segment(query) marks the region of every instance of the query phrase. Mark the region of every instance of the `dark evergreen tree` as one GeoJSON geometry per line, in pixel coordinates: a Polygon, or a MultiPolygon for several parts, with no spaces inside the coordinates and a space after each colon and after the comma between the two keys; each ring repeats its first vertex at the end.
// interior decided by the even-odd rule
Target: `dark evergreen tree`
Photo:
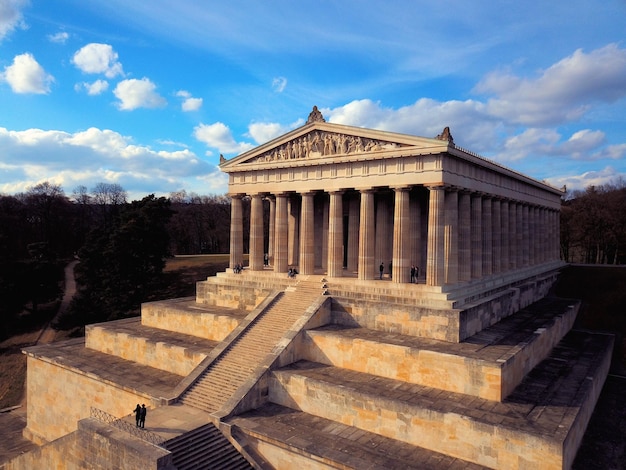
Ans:
{"type": "Polygon", "coordinates": [[[98,227],[90,233],[84,246],[80,253],[80,262],[77,267],[79,290],[70,309],[70,316],[82,324],[127,316],[137,314],[141,303],[148,297],[153,287],[158,285],[168,255],[169,239],[167,225],[172,213],[169,200],[151,195],[141,200],[121,206],[117,219],[107,221],[106,227],[98,227]]]}

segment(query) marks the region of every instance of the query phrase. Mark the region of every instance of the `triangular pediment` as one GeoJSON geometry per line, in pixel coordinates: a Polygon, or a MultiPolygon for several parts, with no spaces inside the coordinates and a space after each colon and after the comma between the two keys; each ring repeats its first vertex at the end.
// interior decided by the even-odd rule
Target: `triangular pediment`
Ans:
{"type": "Polygon", "coordinates": [[[234,171],[248,167],[269,166],[303,163],[309,161],[325,159],[375,158],[379,155],[402,150],[423,148],[428,149],[446,147],[449,142],[440,140],[376,130],[355,127],[323,122],[310,123],[247,152],[229,160],[223,161],[220,166],[225,172],[234,171]]]}

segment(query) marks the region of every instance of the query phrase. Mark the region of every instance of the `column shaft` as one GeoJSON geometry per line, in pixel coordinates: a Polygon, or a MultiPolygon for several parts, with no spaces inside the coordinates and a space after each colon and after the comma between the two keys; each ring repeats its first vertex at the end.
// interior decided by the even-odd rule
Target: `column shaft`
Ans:
{"type": "Polygon", "coordinates": [[[275,232],[274,255],[273,263],[275,272],[287,273],[288,261],[288,223],[287,200],[287,196],[284,194],[278,194],[276,197],[276,215],[275,232]]]}
{"type": "Polygon", "coordinates": [[[411,266],[409,257],[410,253],[410,229],[409,192],[408,188],[394,188],[395,194],[394,210],[393,231],[392,280],[396,283],[405,283],[410,280],[411,266]]]}
{"type": "Polygon", "coordinates": [[[445,189],[441,186],[436,187],[430,187],[429,206],[428,237],[428,244],[426,281],[427,285],[436,286],[442,286],[444,282],[444,219],[445,197],[445,189]]]}
{"type": "Polygon", "coordinates": [[[482,277],[482,199],[480,195],[474,194],[471,197],[471,275],[472,279],[478,279],[482,277]]]}
{"type": "Polygon", "coordinates": [[[492,200],[488,197],[484,197],[482,200],[482,247],[483,251],[482,256],[482,276],[488,276],[492,274],[493,252],[492,212],[492,200]]]}
{"type": "Polygon", "coordinates": [[[242,264],[243,260],[243,229],[242,206],[242,195],[233,195],[231,198],[231,216],[230,239],[230,247],[229,266],[232,270],[237,264],[242,264]]]}
{"type": "Polygon", "coordinates": [[[450,190],[445,195],[445,219],[444,234],[445,284],[456,284],[459,280],[459,249],[458,245],[459,235],[459,218],[458,209],[459,195],[456,190],[450,190]]]}
{"type": "Polygon", "coordinates": [[[315,229],[314,204],[314,193],[304,193],[302,196],[300,232],[300,257],[299,266],[301,274],[314,274],[315,270],[315,240],[314,233],[315,229]]]}
{"type": "Polygon", "coordinates": [[[492,231],[493,237],[492,244],[493,248],[492,265],[492,272],[496,274],[502,272],[502,235],[501,202],[498,198],[492,201],[492,231]]]}
{"type": "Polygon", "coordinates": [[[349,200],[348,229],[348,240],[353,241],[347,244],[346,248],[347,252],[347,269],[350,273],[354,273],[358,271],[358,264],[359,248],[356,242],[359,238],[360,214],[359,200],[356,194],[352,193],[349,200]]]}
{"type": "Polygon", "coordinates": [[[373,279],[375,275],[375,225],[374,202],[374,192],[370,190],[365,190],[361,192],[360,216],[359,237],[358,278],[362,280],[373,279]]]}
{"type": "Polygon", "coordinates": [[[329,277],[339,277],[343,275],[343,193],[339,191],[330,193],[329,221],[328,226],[328,252],[327,273],[329,277]]]}
{"type": "Polygon", "coordinates": [[[275,223],[276,213],[275,208],[276,202],[274,197],[268,197],[269,203],[269,228],[268,251],[268,261],[270,265],[273,265],[275,241],[275,223]]]}
{"type": "Polygon", "coordinates": [[[466,192],[461,192],[459,196],[459,254],[459,281],[465,282],[471,280],[471,213],[470,194],[466,192]]]}
{"type": "Polygon", "coordinates": [[[250,233],[250,253],[249,266],[252,271],[263,270],[264,242],[263,235],[263,202],[261,194],[253,194],[251,202],[250,233]]]}
{"type": "Polygon", "coordinates": [[[502,258],[501,267],[501,271],[504,272],[508,271],[510,268],[510,263],[509,256],[510,250],[509,241],[511,233],[509,232],[510,228],[509,213],[510,215],[509,202],[505,200],[501,202],[501,218],[502,216],[501,225],[502,228],[501,233],[501,254],[502,258]]]}

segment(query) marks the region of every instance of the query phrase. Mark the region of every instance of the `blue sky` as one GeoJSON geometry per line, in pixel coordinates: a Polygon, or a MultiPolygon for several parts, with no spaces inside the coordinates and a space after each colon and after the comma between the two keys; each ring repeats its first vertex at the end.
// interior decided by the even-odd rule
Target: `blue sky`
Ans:
{"type": "Polygon", "coordinates": [[[220,153],[229,158],[302,125],[315,104],[327,121],[431,137],[449,125],[456,144],[555,186],[578,189],[626,178],[626,1],[622,0],[553,2],[412,0],[376,1],[335,0],[215,1],[183,0],[0,0],[0,194],[15,194],[44,181],[60,184],[68,196],[80,184],[90,189],[100,182],[120,184],[133,200],[151,193],[162,195],[181,190],[202,195],[226,193],[227,177],[217,169],[220,153]]]}

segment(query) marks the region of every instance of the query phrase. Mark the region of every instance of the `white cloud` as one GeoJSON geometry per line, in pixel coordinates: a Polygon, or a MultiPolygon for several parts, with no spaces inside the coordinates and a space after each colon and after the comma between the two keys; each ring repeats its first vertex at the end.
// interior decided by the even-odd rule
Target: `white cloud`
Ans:
{"type": "Polygon", "coordinates": [[[28,5],[28,0],[2,0],[0,3],[0,42],[11,32],[17,28],[27,28],[23,20],[21,9],[28,5]]]}
{"type": "Polygon", "coordinates": [[[558,177],[548,178],[547,182],[553,186],[561,188],[565,185],[568,190],[582,190],[590,186],[599,186],[612,183],[619,178],[624,178],[626,175],[618,172],[612,166],[607,166],[599,170],[589,171],[580,174],[568,175],[558,177]]]}
{"type": "MultiPolygon", "coordinates": [[[[129,138],[111,130],[91,128],[73,134],[56,130],[29,129],[24,131],[11,131],[0,127],[0,147],[4,150],[0,169],[5,174],[11,174],[12,178],[0,186],[0,193],[12,193],[23,191],[28,187],[46,180],[61,184],[67,192],[79,185],[91,187],[98,182],[117,182],[126,189],[131,197],[141,197],[153,192],[155,187],[160,188],[165,194],[183,187],[189,191],[196,191],[202,194],[207,193],[201,184],[201,180],[218,171],[217,168],[198,158],[192,151],[185,149],[172,151],[154,150],[148,147],[134,144],[129,138]],[[198,187],[190,187],[187,181],[197,182],[198,187]]],[[[224,192],[227,184],[223,183],[219,192],[224,192]]]]}
{"type": "Polygon", "coordinates": [[[66,32],[59,32],[55,34],[51,34],[47,36],[48,40],[52,42],[61,44],[65,44],[66,42],[69,38],[69,34],[66,32]]]}
{"type": "Polygon", "coordinates": [[[243,142],[236,142],[232,135],[231,130],[224,124],[220,122],[215,122],[217,123],[207,125],[202,123],[194,128],[194,137],[199,141],[205,143],[208,147],[217,148],[222,153],[229,154],[242,153],[254,147],[252,144],[243,142]]]}
{"type": "Polygon", "coordinates": [[[284,77],[277,77],[273,79],[272,84],[272,88],[275,92],[279,93],[283,92],[287,85],[287,79],[284,77]]]}
{"type": "Polygon", "coordinates": [[[119,82],[114,91],[115,96],[119,99],[118,108],[121,110],[133,110],[139,108],[156,108],[165,106],[167,103],[165,99],[156,92],[156,85],[147,78],[139,79],[129,79],[119,82]]]}
{"type": "Polygon", "coordinates": [[[84,89],[87,93],[87,94],[92,96],[99,95],[106,91],[108,89],[109,83],[105,80],[99,79],[91,83],[83,82],[75,85],[75,91],[80,91],[84,89]]]}
{"type": "Polygon", "coordinates": [[[186,112],[195,111],[201,108],[203,102],[203,98],[194,98],[189,92],[184,90],[181,90],[176,93],[176,96],[183,98],[183,101],[181,105],[181,109],[186,112]]]}
{"type": "Polygon", "coordinates": [[[249,125],[249,130],[248,134],[254,139],[257,144],[262,144],[271,140],[285,133],[291,129],[285,127],[278,123],[254,123],[249,125]]]}
{"type": "Polygon", "coordinates": [[[487,111],[490,115],[504,119],[508,122],[533,126],[556,125],[579,119],[590,107],[593,102],[613,102],[626,96],[626,49],[621,49],[615,44],[610,44],[602,48],[586,53],[579,49],[570,56],[563,59],[542,72],[536,79],[525,79],[506,72],[494,72],[489,74],[474,88],[475,92],[495,96],[487,101],[487,111]]]}
{"type": "Polygon", "coordinates": [[[0,74],[0,80],[6,81],[10,86],[13,92],[23,94],[27,93],[42,94],[46,94],[50,92],[50,84],[55,81],[52,75],[46,73],[42,66],[36,61],[32,54],[28,53],[15,56],[12,65],[5,67],[4,73],[0,74]]]}
{"type": "Polygon", "coordinates": [[[102,73],[108,78],[113,78],[118,75],[123,75],[123,70],[122,65],[118,60],[118,54],[113,49],[111,45],[98,43],[90,43],[83,47],[75,53],[72,61],[78,69],[85,73],[94,74],[102,73]]]}

